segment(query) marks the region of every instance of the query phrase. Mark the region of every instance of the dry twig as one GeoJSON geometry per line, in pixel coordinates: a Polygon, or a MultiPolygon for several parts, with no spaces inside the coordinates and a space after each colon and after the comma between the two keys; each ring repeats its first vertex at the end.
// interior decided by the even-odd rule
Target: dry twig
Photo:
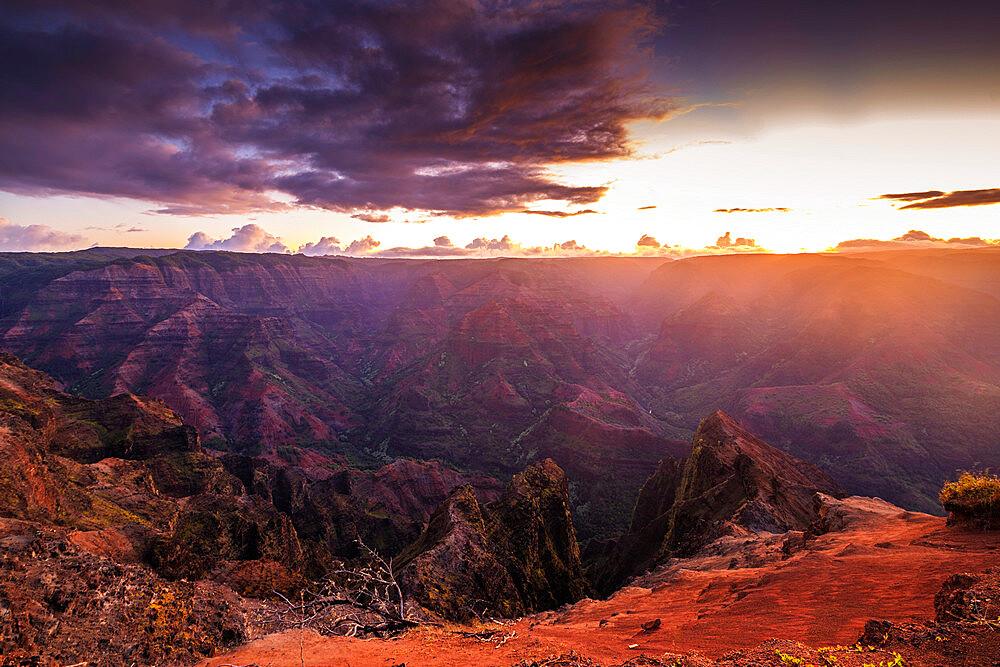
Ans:
{"type": "Polygon", "coordinates": [[[300,600],[293,602],[279,592],[273,592],[286,605],[264,620],[266,624],[289,628],[314,628],[322,633],[352,636],[372,634],[391,634],[419,625],[422,621],[407,613],[406,599],[398,582],[391,559],[387,560],[358,539],[364,558],[357,564],[349,566],[339,562],[315,589],[306,588],[300,592],[300,600]]]}

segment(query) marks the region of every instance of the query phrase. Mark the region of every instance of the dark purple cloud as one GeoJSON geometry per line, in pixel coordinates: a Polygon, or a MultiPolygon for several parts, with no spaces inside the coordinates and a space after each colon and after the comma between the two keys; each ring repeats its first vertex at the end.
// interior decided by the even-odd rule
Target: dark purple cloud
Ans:
{"type": "Polygon", "coordinates": [[[445,236],[439,236],[434,239],[434,247],[454,247],[452,242],[449,237],[445,236]]]}
{"type": "Polygon", "coordinates": [[[935,191],[895,194],[884,194],[877,198],[908,202],[913,202],[900,208],[900,210],[928,209],[988,205],[1000,203],[1000,188],[992,188],[990,189],[966,190],[949,192],[935,191]]]}
{"type": "Polygon", "coordinates": [[[606,186],[570,186],[556,182],[545,167],[564,162],[619,157],[630,153],[627,125],[633,120],[666,116],[674,104],[648,87],[645,76],[650,57],[649,41],[659,24],[649,9],[633,0],[616,2],[535,0],[499,3],[464,0],[427,0],[409,3],[302,0],[222,0],[163,2],[156,0],[9,0],[0,14],[0,189],[24,193],[66,192],[151,200],[161,213],[194,214],[280,209],[292,204],[344,211],[376,211],[396,207],[465,216],[521,210],[533,201],[554,200],[577,206],[599,200],[606,186]]]}

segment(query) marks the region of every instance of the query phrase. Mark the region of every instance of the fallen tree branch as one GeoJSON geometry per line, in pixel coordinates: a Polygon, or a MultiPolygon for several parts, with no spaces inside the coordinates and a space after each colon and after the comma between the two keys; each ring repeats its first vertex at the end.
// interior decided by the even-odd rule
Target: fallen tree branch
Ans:
{"type": "Polygon", "coordinates": [[[362,560],[349,566],[339,562],[321,582],[317,582],[316,589],[306,588],[301,591],[297,602],[274,590],[275,595],[285,605],[261,622],[285,628],[311,628],[326,634],[341,634],[348,636],[394,634],[425,623],[424,619],[419,618],[407,612],[407,602],[393,567],[392,559],[387,560],[370,548],[359,537],[358,541],[362,552],[362,560]]]}

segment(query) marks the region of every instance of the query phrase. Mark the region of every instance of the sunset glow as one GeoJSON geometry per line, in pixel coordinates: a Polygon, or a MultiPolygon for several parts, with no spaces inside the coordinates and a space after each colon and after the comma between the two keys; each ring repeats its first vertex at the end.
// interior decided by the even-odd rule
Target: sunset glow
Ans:
{"type": "MultiPolygon", "coordinates": [[[[236,11],[186,19],[177,32],[167,15],[106,9],[79,12],[70,1],[42,9],[14,2],[2,18],[17,81],[7,87],[5,155],[0,167],[1,244],[8,249],[64,249],[104,246],[184,247],[196,231],[216,241],[249,224],[291,252],[327,236],[341,248],[371,236],[363,252],[426,247],[445,236],[457,247],[506,236],[520,248],[547,248],[572,241],[592,252],[631,253],[644,234],[680,252],[701,251],[727,231],[774,252],[821,251],[853,238],[892,239],[914,228],[941,239],[1000,236],[996,196],[972,205],[907,211],[881,194],[996,189],[1000,150],[1000,54],[986,6],[968,2],[962,20],[908,7],[902,20],[892,2],[829,11],[778,1],[757,4],[735,1],[702,5],[580,4],[569,23],[557,3],[516,19],[475,3],[436,7],[422,33],[395,33],[394,22],[414,19],[386,12],[380,33],[354,45],[374,49],[360,70],[344,74],[346,52],[322,51],[289,16],[270,18],[285,40],[254,42],[261,15],[236,11]],[[104,67],[104,60],[141,47],[119,30],[125,25],[162,41],[145,56],[171,80],[174,102],[157,101],[156,115],[114,127],[88,115],[66,116],[56,100],[31,92],[30,75],[55,76],[61,40],[86,37],[86,57],[75,62],[77,80],[91,80],[91,94],[67,79],[63,92],[114,118],[154,94],[133,71],[104,67]],[[339,109],[332,98],[303,107],[301,100],[358,85],[380,71],[414,99],[437,99],[425,126],[415,126],[399,100],[373,87],[339,109]],[[487,61],[459,37],[463,25],[502,50],[532,31],[552,32],[521,53],[525,62],[487,61]],[[343,126],[373,113],[399,129],[355,129],[318,140],[327,123],[343,126]],[[454,64],[437,71],[403,53],[449,51],[454,64]],[[460,80],[457,62],[462,61],[486,80],[460,80]],[[391,132],[425,144],[407,153],[391,132]],[[253,124],[286,123],[280,137],[253,124]],[[108,155],[123,141],[136,155],[108,155]],[[552,66],[541,71],[525,63],[536,56],[552,66]],[[433,98],[436,85],[453,91],[450,99],[433,98]],[[377,111],[350,111],[364,99],[377,111]],[[121,98],[109,97],[106,86],[119,86],[121,98]],[[292,75],[314,75],[292,84],[292,75]],[[264,69],[241,71],[252,62],[264,69]]],[[[324,14],[333,24],[339,8],[324,14]]]]}
{"type": "Polygon", "coordinates": [[[0,0],[0,667],[307,667],[684,667],[1000,665],[1000,42],[999,0],[390,0],[0,0]]]}

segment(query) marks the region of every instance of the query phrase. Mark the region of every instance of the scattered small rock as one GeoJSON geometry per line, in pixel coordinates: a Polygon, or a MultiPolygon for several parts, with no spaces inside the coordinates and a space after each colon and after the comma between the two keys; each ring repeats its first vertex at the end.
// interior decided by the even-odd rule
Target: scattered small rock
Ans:
{"type": "Polygon", "coordinates": [[[653,632],[657,630],[661,627],[661,621],[660,617],[655,619],[641,624],[642,630],[648,633],[653,632]]]}

